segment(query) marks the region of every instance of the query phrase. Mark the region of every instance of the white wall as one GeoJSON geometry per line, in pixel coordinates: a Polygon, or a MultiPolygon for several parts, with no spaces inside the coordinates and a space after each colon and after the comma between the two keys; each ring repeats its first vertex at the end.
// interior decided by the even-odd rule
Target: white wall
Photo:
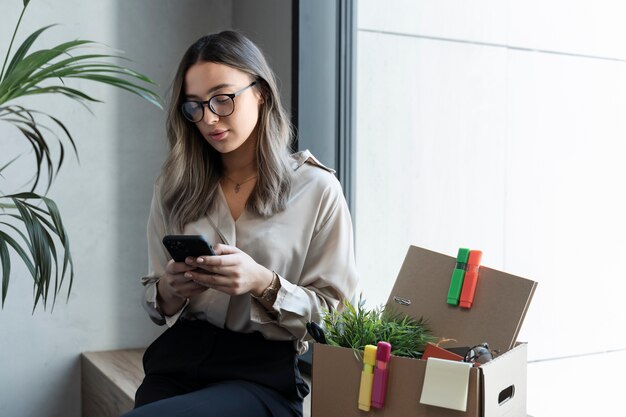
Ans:
{"type": "Polygon", "coordinates": [[[409,244],[414,244],[454,256],[459,246],[484,250],[483,264],[540,282],[519,339],[529,342],[530,359],[542,359],[626,348],[626,333],[620,330],[626,317],[621,301],[626,290],[622,264],[626,246],[626,200],[622,191],[626,170],[623,160],[626,150],[626,30],[622,21],[626,8],[620,1],[516,1],[484,0],[471,2],[394,0],[386,2],[359,1],[357,91],[357,262],[363,277],[364,294],[372,305],[385,303],[409,244]]]}
{"type": "MultiPolygon", "coordinates": [[[[161,329],[151,323],[139,304],[141,290],[138,279],[147,269],[145,230],[153,181],[159,169],[165,153],[164,113],[135,97],[105,87],[76,83],[79,88],[85,88],[106,103],[93,105],[94,116],[66,100],[43,96],[29,103],[62,119],[78,141],[81,164],[70,158],[50,193],[60,207],[70,236],[76,271],[75,283],[69,302],[65,303],[65,290],[52,312],[39,309],[32,313],[32,291],[30,279],[23,268],[13,270],[7,301],[0,313],[0,417],[68,417],[80,415],[80,379],[79,354],[84,351],[146,346],[161,329]]],[[[232,5],[228,0],[158,1],[142,0],[101,2],[33,0],[22,23],[18,42],[38,28],[51,23],[63,23],[51,30],[36,46],[48,47],[65,40],[80,38],[96,40],[122,50],[135,61],[132,67],[148,74],[159,83],[158,92],[166,93],[178,61],[189,44],[203,34],[229,28],[232,20],[232,5]]],[[[22,6],[22,0],[9,0],[0,2],[0,50],[4,53],[22,6]]],[[[13,155],[25,150],[21,135],[3,123],[0,127],[0,167],[13,155]]],[[[3,192],[9,192],[23,183],[18,171],[24,169],[33,174],[28,154],[0,185],[3,192]]]]}

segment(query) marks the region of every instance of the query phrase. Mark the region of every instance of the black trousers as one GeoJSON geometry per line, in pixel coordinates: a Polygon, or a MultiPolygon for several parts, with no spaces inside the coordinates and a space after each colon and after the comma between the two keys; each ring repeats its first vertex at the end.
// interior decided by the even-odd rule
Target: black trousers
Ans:
{"type": "Polygon", "coordinates": [[[197,320],[179,320],[174,326],[167,330],[148,347],[142,360],[146,375],[136,394],[134,410],[123,417],[164,416],[194,417],[199,416],[242,417],[249,416],[302,417],[302,400],[310,391],[300,375],[292,341],[267,341],[260,333],[244,334],[218,328],[205,321],[197,320]]]}

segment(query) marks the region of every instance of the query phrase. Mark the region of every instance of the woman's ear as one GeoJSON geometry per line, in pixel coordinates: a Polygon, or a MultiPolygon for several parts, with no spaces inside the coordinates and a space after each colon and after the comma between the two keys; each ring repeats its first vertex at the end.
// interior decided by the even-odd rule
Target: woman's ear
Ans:
{"type": "Polygon", "coordinates": [[[258,91],[259,96],[259,103],[265,103],[267,95],[268,94],[265,87],[261,82],[257,91],[258,91]]]}

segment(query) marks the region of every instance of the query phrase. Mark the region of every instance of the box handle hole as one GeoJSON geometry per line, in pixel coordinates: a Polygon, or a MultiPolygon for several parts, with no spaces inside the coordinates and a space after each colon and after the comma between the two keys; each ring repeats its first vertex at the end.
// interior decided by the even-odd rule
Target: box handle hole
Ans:
{"type": "Polygon", "coordinates": [[[498,397],[498,401],[499,405],[502,405],[514,397],[515,393],[515,389],[514,385],[511,385],[500,392],[498,397]]]}

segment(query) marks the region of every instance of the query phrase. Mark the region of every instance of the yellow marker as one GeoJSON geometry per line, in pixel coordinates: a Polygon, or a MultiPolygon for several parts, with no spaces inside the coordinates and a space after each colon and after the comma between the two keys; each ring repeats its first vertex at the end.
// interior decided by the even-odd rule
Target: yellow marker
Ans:
{"type": "Polygon", "coordinates": [[[358,405],[360,410],[366,411],[370,411],[372,390],[374,372],[374,368],[376,361],[376,353],[377,347],[373,345],[366,345],[365,347],[363,360],[364,364],[363,370],[361,376],[358,405]]]}

